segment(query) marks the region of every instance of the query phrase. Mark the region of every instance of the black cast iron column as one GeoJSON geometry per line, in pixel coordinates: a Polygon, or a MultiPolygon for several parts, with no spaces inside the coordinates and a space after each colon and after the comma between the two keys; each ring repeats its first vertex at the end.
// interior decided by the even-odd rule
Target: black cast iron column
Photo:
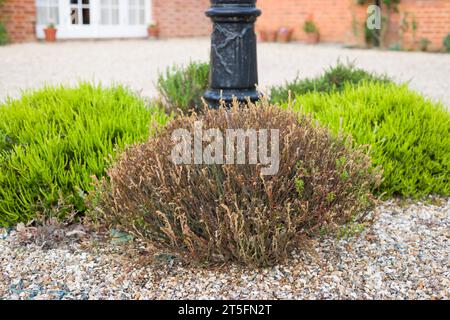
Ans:
{"type": "Polygon", "coordinates": [[[254,101],[258,100],[258,93],[255,86],[258,82],[256,37],[254,25],[257,18],[262,12],[256,8],[256,0],[211,0],[212,7],[205,14],[213,20],[213,30],[211,38],[211,50],[210,73],[209,89],[205,93],[204,98],[212,108],[217,108],[221,99],[225,101],[227,104],[231,102],[234,95],[239,101],[246,101],[247,97],[254,101]]]}

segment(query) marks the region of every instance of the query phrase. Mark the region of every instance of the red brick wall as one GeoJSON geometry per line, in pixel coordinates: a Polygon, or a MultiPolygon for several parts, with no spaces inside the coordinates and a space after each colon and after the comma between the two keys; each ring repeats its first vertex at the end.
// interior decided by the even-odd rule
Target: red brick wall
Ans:
{"type": "MultiPolygon", "coordinates": [[[[325,42],[338,42],[348,44],[364,44],[364,26],[367,6],[360,6],[355,4],[356,0],[258,0],[257,5],[263,10],[263,14],[258,21],[257,26],[258,30],[275,30],[281,27],[294,28],[294,39],[305,40],[305,35],[302,29],[305,20],[312,15],[320,30],[321,40],[325,42]]],[[[399,26],[403,16],[406,12],[410,25],[414,14],[418,25],[416,37],[416,42],[425,37],[431,41],[430,49],[441,49],[444,37],[450,33],[450,0],[401,0],[399,7],[399,13],[392,14],[390,26],[387,36],[388,43],[402,42],[406,48],[412,47],[412,30],[408,31],[401,36],[399,32],[399,26]]]]}
{"type": "MultiPolygon", "coordinates": [[[[431,40],[430,49],[438,49],[442,47],[443,40],[450,32],[450,0],[428,0],[424,1],[414,0],[402,0],[399,8],[400,13],[408,13],[406,18],[410,25],[414,14],[418,26],[415,39],[417,43],[422,37],[431,40]]],[[[405,47],[414,48],[414,43],[413,34],[411,28],[403,36],[403,42],[405,47]]],[[[394,33],[396,32],[395,27],[399,25],[398,21],[401,21],[401,15],[397,14],[395,18],[397,22],[394,26],[394,33]]]]}
{"type": "Polygon", "coordinates": [[[35,25],[36,15],[35,0],[7,0],[0,8],[0,21],[4,22],[8,31],[9,37],[12,42],[21,42],[30,41],[35,39],[35,25]]]}
{"type": "Polygon", "coordinates": [[[152,0],[153,10],[153,16],[160,28],[160,36],[164,38],[173,37],[208,36],[211,31],[211,23],[210,19],[206,17],[204,13],[210,6],[210,0],[152,0]]]}
{"type": "Polygon", "coordinates": [[[320,30],[321,40],[327,42],[352,42],[354,37],[351,29],[352,23],[352,14],[355,0],[259,0],[256,5],[263,10],[263,14],[259,19],[257,25],[258,30],[276,30],[281,27],[294,28],[294,39],[303,40],[306,38],[303,28],[304,21],[309,17],[312,16],[316,24],[320,30]]]}
{"type": "MultiPolygon", "coordinates": [[[[305,37],[302,27],[306,18],[312,15],[320,30],[322,42],[336,42],[348,44],[362,44],[364,40],[365,7],[355,5],[355,0],[258,0],[256,5],[263,10],[263,14],[258,20],[256,29],[275,30],[281,27],[287,27],[295,29],[294,38],[303,41],[305,37]]],[[[441,48],[443,39],[450,31],[450,0],[401,0],[400,13],[392,15],[388,39],[390,43],[401,42],[408,48],[414,46],[413,35],[411,30],[403,34],[400,40],[398,29],[404,13],[408,12],[408,19],[410,23],[414,14],[418,25],[416,36],[416,43],[422,38],[428,38],[431,42],[430,48],[436,49],[441,48]]],[[[153,0],[153,17],[159,23],[161,37],[174,37],[207,36],[211,33],[211,21],[203,14],[210,5],[210,0],[153,0]]],[[[0,20],[5,21],[10,37],[13,42],[29,41],[35,39],[35,32],[34,28],[36,17],[35,0],[8,0],[0,10],[0,20]]]]}

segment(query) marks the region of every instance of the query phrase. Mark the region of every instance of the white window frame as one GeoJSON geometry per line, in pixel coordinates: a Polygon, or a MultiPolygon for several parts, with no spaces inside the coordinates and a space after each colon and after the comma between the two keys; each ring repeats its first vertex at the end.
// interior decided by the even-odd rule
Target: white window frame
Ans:
{"type": "MultiPolygon", "coordinates": [[[[71,24],[70,14],[72,6],[69,0],[58,0],[59,23],[54,25],[58,28],[57,35],[57,39],[74,39],[113,38],[142,38],[147,36],[147,26],[153,22],[152,11],[152,0],[145,0],[145,4],[144,23],[136,24],[130,24],[129,17],[130,0],[119,0],[119,24],[102,24],[101,17],[101,0],[90,0],[90,24],[84,25],[79,20],[79,24],[71,24]]],[[[44,39],[44,34],[43,30],[47,25],[37,23],[36,28],[36,34],[38,39],[44,39]]],[[[43,0],[36,0],[36,4],[41,1],[43,0]]]]}
{"type": "Polygon", "coordinates": [[[71,20],[71,24],[74,25],[88,25],[92,24],[92,7],[93,7],[92,3],[97,0],[89,0],[89,4],[85,4],[84,5],[83,0],[77,0],[77,4],[72,4],[70,0],[69,1],[69,3],[70,13],[74,8],[77,12],[78,19],[77,23],[72,23],[72,17],[71,20]],[[83,17],[83,9],[89,9],[89,16],[90,14],[89,20],[89,24],[84,24],[83,17]]]}

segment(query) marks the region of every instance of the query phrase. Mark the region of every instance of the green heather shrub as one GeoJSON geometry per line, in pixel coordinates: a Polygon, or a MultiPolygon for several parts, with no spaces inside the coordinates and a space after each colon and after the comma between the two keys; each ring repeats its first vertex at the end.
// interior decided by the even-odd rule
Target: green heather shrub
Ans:
{"type": "Polygon", "coordinates": [[[450,53],[450,32],[444,39],[443,43],[444,47],[445,50],[450,53]]]}
{"type": "Polygon", "coordinates": [[[279,103],[286,102],[289,98],[289,91],[291,91],[292,98],[311,92],[328,92],[341,91],[347,83],[357,84],[363,81],[387,83],[391,81],[385,76],[380,76],[355,67],[355,65],[351,63],[345,63],[338,62],[336,66],[331,67],[325,71],[323,75],[313,78],[300,79],[298,78],[292,82],[288,82],[281,86],[273,87],[270,94],[271,100],[274,103],[279,103]]]}
{"type": "Polygon", "coordinates": [[[9,39],[7,31],[5,26],[3,22],[0,21],[0,46],[3,45],[7,44],[9,41],[9,39]]]}
{"type": "Polygon", "coordinates": [[[370,145],[374,164],[382,167],[384,172],[384,180],[377,192],[387,196],[396,195],[416,197],[424,196],[429,194],[450,195],[450,115],[443,105],[430,102],[418,94],[409,90],[406,85],[400,86],[394,84],[370,83],[365,82],[356,87],[346,84],[342,92],[335,92],[326,94],[308,93],[298,98],[293,109],[309,112],[322,124],[330,127],[337,134],[341,128],[345,133],[351,134],[355,142],[361,145],[370,145]]]}
{"type": "Polygon", "coordinates": [[[304,22],[303,29],[305,33],[315,33],[319,32],[319,30],[316,24],[312,20],[308,20],[304,22]]]}
{"type": "Polygon", "coordinates": [[[163,104],[168,112],[176,112],[180,110],[185,113],[189,112],[193,109],[198,109],[203,107],[202,97],[208,85],[209,73],[209,64],[198,62],[191,62],[185,67],[181,67],[176,65],[169,68],[164,73],[160,74],[157,83],[157,88],[163,104]]]}
{"type": "Polygon", "coordinates": [[[85,83],[81,83],[77,88],[48,87],[38,91],[24,94],[21,99],[8,101],[0,105],[0,226],[6,226],[22,221],[29,221],[38,215],[46,217],[53,214],[62,219],[66,214],[85,211],[84,196],[91,188],[91,175],[102,177],[111,157],[126,145],[147,139],[149,132],[149,125],[152,119],[163,124],[166,120],[165,112],[149,107],[137,96],[121,86],[106,88],[85,83]]]}
{"type": "MultiPolygon", "coordinates": [[[[0,46],[3,45],[7,44],[9,41],[8,33],[7,32],[6,27],[3,21],[0,21],[0,46]]],[[[5,0],[0,0],[0,11],[2,6],[3,5],[5,0]]]]}
{"type": "MultiPolygon", "coordinates": [[[[372,205],[371,189],[378,184],[380,176],[373,168],[369,158],[359,147],[355,147],[343,137],[335,137],[326,129],[315,126],[307,116],[299,117],[297,113],[264,104],[256,106],[252,105],[238,109],[237,102],[232,109],[206,110],[203,116],[192,115],[177,117],[146,142],[127,149],[108,173],[111,182],[99,182],[93,214],[97,213],[117,228],[131,233],[149,242],[151,246],[201,262],[221,262],[230,260],[252,265],[271,265],[284,259],[291,248],[300,246],[304,240],[325,228],[330,232],[349,221],[357,221],[372,205]],[[219,129],[222,134],[228,129],[279,129],[279,171],[275,176],[261,176],[261,164],[248,164],[249,154],[248,147],[244,154],[247,160],[245,164],[236,165],[206,164],[196,165],[192,162],[194,151],[187,153],[192,156],[190,164],[176,165],[171,160],[172,149],[180,142],[172,139],[172,133],[179,128],[185,129],[192,134],[196,120],[202,120],[204,130],[219,129]]],[[[203,142],[204,149],[211,143],[203,142]]]]}

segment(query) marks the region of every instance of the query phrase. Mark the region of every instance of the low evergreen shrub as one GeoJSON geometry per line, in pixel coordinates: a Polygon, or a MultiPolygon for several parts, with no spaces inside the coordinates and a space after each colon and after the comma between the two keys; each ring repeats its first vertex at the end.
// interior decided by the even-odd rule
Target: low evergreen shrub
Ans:
{"type": "Polygon", "coordinates": [[[322,92],[327,93],[337,91],[341,91],[347,83],[356,85],[364,81],[386,83],[390,83],[390,80],[385,76],[380,76],[356,67],[353,63],[345,63],[338,62],[337,65],[325,70],[323,75],[313,78],[302,79],[298,78],[291,82],[287,82],[281,86],[276,86],[271,89],[270,95],[272,103],[281,103],[286,102],[289,98],[289,92],[291,92],[291,97],[293,98],[311,92],[322,92]]]}
{"type": "Polygon", "coordinates": [[[186,67],[182,67],[175,65],[166,69],[165,73],[161,73],[158,78],[157,87],[160,97],[164,106],[168,113],[181,111],[187,113],[194,109],[201,110],[203,106],[202,97],[205,92],[208,85],[209,77],[209,64],[198,62],[191,62],[186,67]]]}
{"type": "Polygon", "coordinates": [[[77,88],[49,87],[33,92],[25,93],[19,100],[9,100],[0,105],[0,226],[6,226],[21,222],[27,222],[37,217],[53,215],[62,218],[69,212],[83,212],[85,208],[84,198],[86,193],[92,189],[91,175],[102,177],[107,166],[118,150],[122,149],[125,145],[144,140],[148,137],[150,121],[154,120],[159,123],[164,123],[167,117],[164,112],[152,107],[148,107],[143,100],[122,86],[108,88],[82,83],[77,88]]]}
{"type": "Polygon", "coordinates": [[[297,98],[294,109],[300,111],[310,113],[323,125],[330,127],[336,135],[340,130],[351,135],[357,144],[371,146],[371,155],[375,165],[382,166],[384,173],[384,180],[377,192],[387,196],[398,195],[412,197],[421,197],[429,194],[450,195],[450,115],[443,105],[429,101],[417,93],[408,90],[406,85],[385,84],[378,82],[366,82],[355,87],[347,82],[341,92],[321,93],[309,92],[297,98]]]}
{"type": "Polygon", "coordinates": [[[450,53],[450,33],[444,38],[443,42],[444,48],[446,51],[446,52],[450,53]]]}
{"type": "Polygon", "coordinates": [[[6,45],[9,41],[9,37],[7,31],[7,30],[4,23],[0,21],[0,46],[2,45],[6,45]]]}

